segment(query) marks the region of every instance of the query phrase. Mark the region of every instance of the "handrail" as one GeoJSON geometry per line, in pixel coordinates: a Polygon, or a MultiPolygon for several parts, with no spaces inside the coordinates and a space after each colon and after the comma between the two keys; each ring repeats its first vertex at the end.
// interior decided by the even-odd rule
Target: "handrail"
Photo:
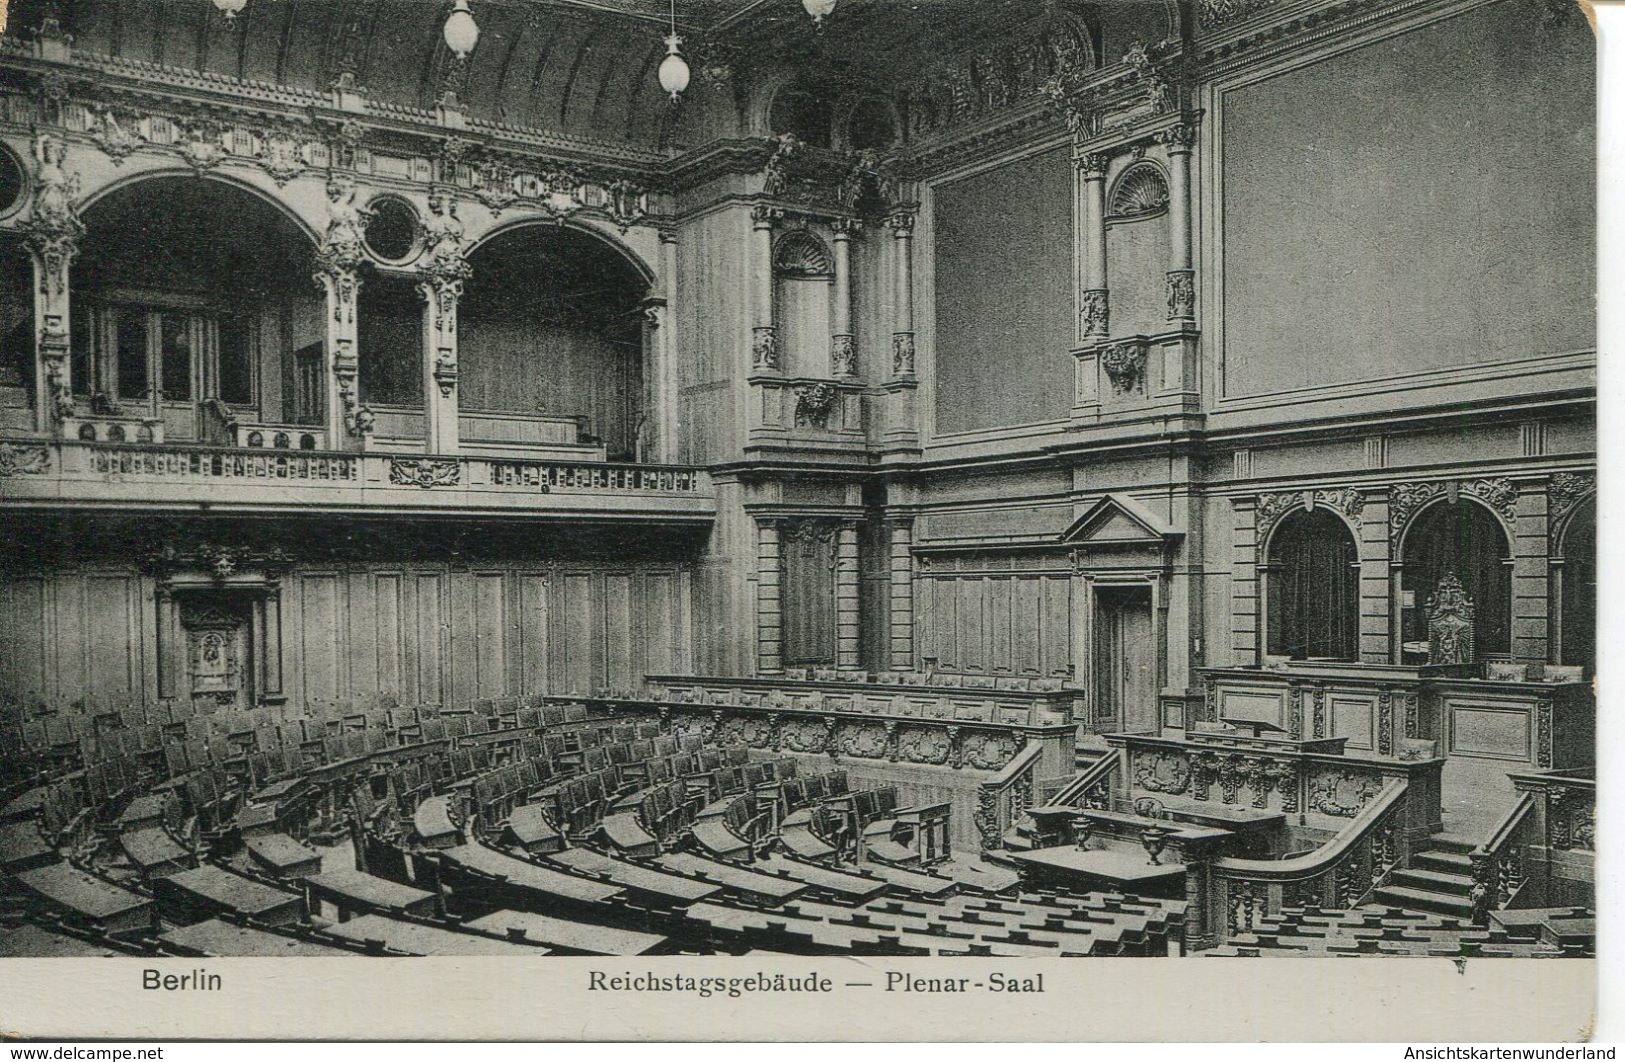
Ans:
{"type": "Polygon", "coordinates": [[[1515,897],[1527,879],[1518,842],[1534,821],[1537,794],[1525,791],[1518,801],[1495,828],[1486,842],[1469,852],[1474,882],[1470,896],[1475,924],[1486,924],[1490,910],[1504,908],[1515,897]]]}
{"type": "Polygon", "coordinates": [[[1407,795],[1408,783],[1401,781],[1385,790],[1330,841],[1313,852],[1283,860],[1267,860],[1221,857],[1214,861],[1213,870],[1221,876],[1234,879],[1251,878],[1274,882],[1306,880],[1332,870],[1379,826],[1407,795]]]}
{"type": "Polygon", "coordinates": [[[1040,744],[1030,743],[1012,757],[1010,761],[993,778],[983,782],[983,787],[1001,790],[1010,786],[1041,757],[1043,749],[1040,744]]]}
{"type": "Polygon", "coordinates": [[[1120,766],[1120,757],[1114,752],[1106,755],[1077,775],[1052,798],[1046,806],[1053,807],[1081,807],[1077,800],[1084,797],[1098,785],[1108,782],[1120,766]]]}

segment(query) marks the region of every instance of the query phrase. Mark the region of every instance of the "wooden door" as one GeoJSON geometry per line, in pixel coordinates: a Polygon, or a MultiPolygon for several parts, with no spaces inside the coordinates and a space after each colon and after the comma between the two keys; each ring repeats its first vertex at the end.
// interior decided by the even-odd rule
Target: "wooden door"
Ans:
{"type": "Polygon", "coordinates": [[[182,608],[182,623],[185,633],[187,684],[193,703],[205,702],[216,710],[247,709],[253,702],[250,651],[250,627],[246,610],[214,603],[195,603],[182,608]]]}
{"type": "Polygon", "coordinates": [[[1158,728],[1155,631],[1153,626],[1150,588],[1097,588],[1093,669],[1095,721],[1112,729],[1131,731],[1154,730],[1158,728]]]}

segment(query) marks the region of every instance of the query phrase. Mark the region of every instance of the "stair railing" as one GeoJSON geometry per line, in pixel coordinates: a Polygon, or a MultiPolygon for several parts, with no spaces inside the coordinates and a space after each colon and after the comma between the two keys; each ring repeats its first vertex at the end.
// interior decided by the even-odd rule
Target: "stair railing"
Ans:
{"type": "Polygon", "coordinates": [[[1537,794],[1526,791],[1497,826],[1486,842],[1469,853],[1474,884],[1470,895],[1474,924],[1487,924],[1490,912],[1507,908],[1515,899],[1528,878],[1524,855],[1525,846],[1536,842],[1539,819],[1535,814],[1537,794]]]}
{"type": "Polygon", "coordinates": [[[1048,802],[1046,806],[1103,809],[1109,808],[1121,757],[1114,752],[1104,756],[1077,775],[1048,802]]]}
{"type": "Polygon", "coordinates": [[[1403,824],[1408,784],[1402,780],[1385,789],[1334,838],[1312,852],[1284,859],[1217,858],[1211,865],[1210,906],[1205,923],[1214,943],[1222,943],[1237,934],[1250,932],[1264,916],[1278,914],[1282,907],[1316,905],[1334,909],[1357,907],[1404,866],[1409,852],[1403,824]]]}
{"type": "Polygon", "coordinates": [[[1043,754],[1043,745],[1029,742],[1004,766],[994,778],[983,783],[978,792],[977,807],[973,819],[983,850],[996,850],[1004,847],[1004,834],[1032,806],[1036,789],[1036,771],[1043,754]]]}

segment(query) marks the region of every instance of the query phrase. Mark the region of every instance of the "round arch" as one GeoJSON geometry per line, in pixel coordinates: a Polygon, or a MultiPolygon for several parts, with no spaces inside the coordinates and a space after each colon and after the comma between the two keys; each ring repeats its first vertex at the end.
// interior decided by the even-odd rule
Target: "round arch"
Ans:
{"type": "Polygon", "coordinates": [[[230,174],[211,172],[201,174],[189,167],[172,167],[166,166],[125,175],[98,187],[80,199],[78,209],[81,219],[89,212],[114,195],[138,185],[157,180],[174,179],[196,180],[224,186],[236,191],[247,193],[269,206],[294,225],[310,243],[313,250],[320,246],[322,237],[315,227],[303,216],[287,203],[266,189],[230,174]]]}
{"type": "Polygon", "coordinates": [[[1425,660],[1428,650],[1428,602],[1448,574],[1457,578],[1474,605],[1474,652],[1477,657],[1505,657],[1511,654],[1511,530],[1494,508],[1465,493],[1454,499],[1442,495],[1429,500],[1408,518],[1395,545],[1400,567],[1401,660],[1425,660]]]}
{"type": "Polygon", "coordinates": [[[1551,657],[1558,664],[1591,668],[1595,666],[1597,584],[1596,577],[1596,494],[1591,493],[1574,504],[1554,532],[1552,553],[1551,612],[1553,619],[1551,657]]]}
{"type": "Polygon", "coordinates": [[[498,224],[480,234],[465,250],[465,257],[471,259],[494,240],[522,229],[535,227],[547,230],[565,230],[582,234],[596,239],[618,255],[638,273],[645,285],[652,286],[657,278],[657,273],[636,250],[612,234],[595,225],[572,218],[560,221],[547,217],[528,216],[515,218],[498,224]]]}

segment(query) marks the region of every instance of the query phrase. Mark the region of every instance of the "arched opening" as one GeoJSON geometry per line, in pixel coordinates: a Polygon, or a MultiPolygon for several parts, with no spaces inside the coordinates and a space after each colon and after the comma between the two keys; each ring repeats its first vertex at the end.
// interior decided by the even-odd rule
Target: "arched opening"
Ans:
{"type": "Polygon", "coordinates": [[[1401,613],[1403,659],[1407,662],[1426,662],[1429,651],[1430,601],[1440,601],[1440,585],[1453,576],[1473,608],[1473,653],[1476,658],[1507,658],[1511,652],[1511,576],[1509,543],[1500,523],[1486,508],[1466,500],[1433,504],[1419,513],[1406,535],[1402,552],[1401,613]]]}
{"type": "Polygon", "coordinates": [[[32,412],[35,396],[33,269],[28,252],[19,239],[0,235],[0,428],[28,430],[32,425],[32,412]]]}
{"type": "Polygon", "coordinates": [[[1355,661],[1359,655],[1359,559],[1355,537],[1343,520],[1324,508],[1293,511],[1284,517],[1273,535],[1268,553],[1267,585],[1268,654],[1300,660],[1355,661]]]}
{"type": "Polygon", "coordinates": [[[142,422],[134,437],[235,443],[231,423],[320,424],[320,387],[302,386],[297,350],[320,347],[324,333],[321,296],[310,283],[312,240],[290,217],[252,193],[221,182],[178,176],[150,178],[113,190],[84,211],[86,234],[74,270],[72,383],[79,415],[111,420],[108,436],[130,438],[127,420],[142,422]]]}
{"type": "Polygon", "coordinates": [[[1596,631],[1596,533],[1594,500],[1587,500],[1576,509],[1561,529],[1558,547],[1554,552],[1558,624],[1556,661],[1560,664],[1594,668],[1596,631]]]}
{"type": "Polygon", "coordinates": [[[463,438],[470,443],[518,443],[534,446],[579,444],[602,446],[610,460],[636,459],[643,416],[643,316],[639,308],[648,291],[648,281],[628,258],[600,237],[572,227],[527,224],[501,233],[476,248],[469,257],[472,275],[466,286],[459,317],[460,406],[463,438]]]}

